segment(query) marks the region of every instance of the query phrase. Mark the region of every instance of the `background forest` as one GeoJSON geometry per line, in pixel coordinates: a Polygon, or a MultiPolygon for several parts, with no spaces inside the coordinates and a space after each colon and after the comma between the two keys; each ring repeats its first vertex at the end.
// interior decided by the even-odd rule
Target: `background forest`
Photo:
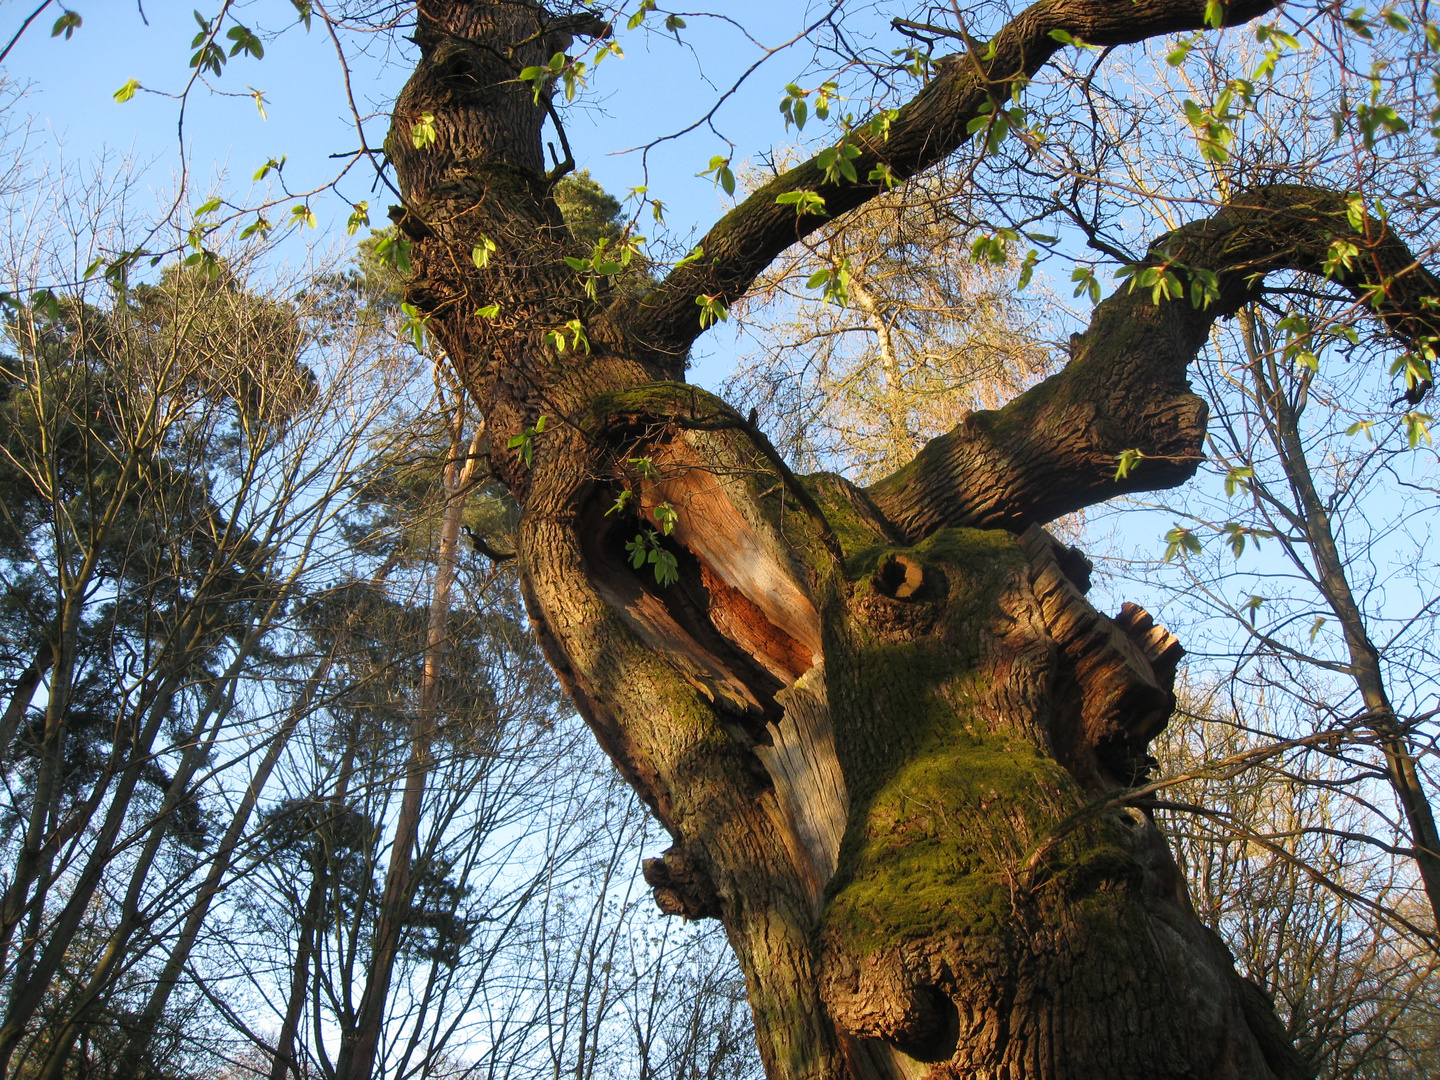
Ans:
{"type": "MultiPolygon", "coordinates": [[[[259,209],[177,178],[172,213],[145,211],[129,166],[70,167],[36,131],[35,106],[7,75],[0,213],[0,1077],[356,1078],[370,1053],[384,1077],[760,1077],[742,980],[718,925],[661,915],[640,866],[667,842],[569,707],[529,633],[512,566],[515,509],[485,472],[486,430],[413,308],[401,302],[405,242],[348,201],[346,245],[294,254],[322,196],[285,192],[259,209]]],[[[1196,908],[1274,1001],[1291,1037],[1321,1077],[1394,1080],[1440,1075],[1440,942],[1411,827],[1436,790],[1439,579],[1431,541],[1440,477],[1430,433],[1428,358],[1401,355],[1346,296],[1288,286],[1261,297],[1216,332],[1193,377],[1212,409],[1204,478],[1162,500],[1122,500],[1054,526],[1091,556],[1105,597],[1141,601],[1186,644],[1180,711],[1154,750],[1160,767],[1143,798],[1173,840],[1196,908]],[[1413,757],[1407,788],[1385,764],[1413,757]]],[[[1373,192],[1427,255],[1434,249],[1432,52],[1424,3],[1364,15],[1366,62],[1326,63],[1355,43],[1328,39],[1297,6],[1285,31],[1156,43],[1103,70],[1082,47],[1031,107],[1057,137],[1013,140],[925,175],[798,244],[727,318],[723,382],[796,469],[878,479],[970,411],[994,406],[1057,369],[1100,274],[1136,260],[1103,234],[1085,235],[1087,184],[1050,190],[1034,161],[1125,193],[1106,229],[1136,237],[1260,177],[1373,192]],[[1290,80],[1266,96],[1236,89],[1281,51],[1290,80]],[[1036,223],[1069,208],[1067,235],[1038,238],[1036,223]],[[1335,113],[1333,139],[1316,139],[1312,119],[1335,113]]],[[[581,169],[555,191],[571,232],[597,253],[635,250],[613,274],[635,289],[685,245],[675,232],[645,247],[638,223],[666,212],[644,187],[621,203],[581,169]]],[[[368,47],[405,30],[403,5],[296,5],[263,11],[368,47]]],[[[200,23],[192,69],[245,98],[204,50],[260,61],[269,38],[239,22],[266,5],[227,5],[200,23]]],[[[707,180],[730,192],[764,182],[777,160],[715,158],[707,180]]],[[[31,35],[85,33],[82,17],[43,4],[31,35]]],[[[804,102],[839,94],[787,89],[786,136],[804,147],[804,102]]],[[[655,12],[653,34],[678,37],[685,19],[655,12]]],[[[923,53],[927,24],[913,22],[901,45],[923,53]]],[[[17,28],[33,8],[0,7],[17,28]]]]}

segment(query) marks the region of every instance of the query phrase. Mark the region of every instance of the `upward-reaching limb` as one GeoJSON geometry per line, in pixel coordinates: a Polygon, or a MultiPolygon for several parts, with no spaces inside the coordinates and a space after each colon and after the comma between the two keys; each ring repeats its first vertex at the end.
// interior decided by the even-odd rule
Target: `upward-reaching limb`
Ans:
{"type": "MultiPolygon", "coordinates": [[[[886,190],[886,180],[870,177],[875,168],[887,169],[894,181],[902,181],[945,159],[970,138],[969,124],[986,110],[1007,102],[1014,88],[1036,74],[1062,46],[1050,33],[1057,30],[1094,45],[1130,44],[1171,32],[1205,28],[1206,0],[1040,0],[1009,21],[986,48],[941,58],[936,75],[893,119],[886,134],[869,133],[863,125],[848,137],[862,152],[853,162],[859,181],[829,181],[815,157],[762,186],[711,228],[699,246],[704,256],[673,271],[657,289],[641,299],[619,301],[609,315],[646,348],[681,360],[702,329],[695,297],[709,294],[727,306],[743,296],[754,280],[783,250],[836,215],[854,209],[886,190]],[[776,203],[781,194],[811,191],[824,198],[825,214],[799,214],[795,205],[776,203]]],[[[1272,0],[1240,0],[1225,6],[1225,24],[1242,24],[1274,8],[1272,0]]]]}

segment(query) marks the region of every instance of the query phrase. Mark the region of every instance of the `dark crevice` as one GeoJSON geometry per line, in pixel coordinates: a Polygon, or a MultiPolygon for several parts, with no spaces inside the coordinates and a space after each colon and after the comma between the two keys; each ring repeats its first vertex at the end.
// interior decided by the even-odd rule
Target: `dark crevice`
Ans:
{"type": "Polygon", "coordinates": [[[755,704],[743,710],[727,696],[715,695],[716,715],[742,746],[771,745],[770,724],[778,723],[785,712],[775,697],[809,666],[808,653],[802,663],[800,645],[766,619],[762,611],[741,594],[723,583],[688,549],[669,537],[657,535],[660,546],[676,558],[678,581],[662,586],[656,579],[652,563],[633,568],[625,546],[648,526],[634,516],[605,518],[601,505],[614,502],[602,497],[592,503],[579,527],[592,578],[610,585],[601,591],[611,600],[641,593],[659,603],[693,646],[693,656],[717,665],[747,689],[755,704]],[[789,681],[782,680],[719,626],[747,639],[745,643],[765,648],[770,667],[791,673],[789,681]]]}
{"type": "Polygon", "coordinates": [[[949,996],[936,987],[923,986],[912,989],[910,993],[910,1020],[904,1033],[891,1040],[898,1049],[911,1058],[929,1064],[947,1061],[954,1056],[959,1043],[960,1025],[958,1008],[949,996]]]}

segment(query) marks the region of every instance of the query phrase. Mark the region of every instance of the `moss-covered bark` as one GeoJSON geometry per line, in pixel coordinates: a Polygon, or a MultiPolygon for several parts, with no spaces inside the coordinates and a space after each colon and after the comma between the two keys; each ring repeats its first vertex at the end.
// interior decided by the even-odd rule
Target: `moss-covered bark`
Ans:
{"type": "Polygon", "coordinates": [[[1085,560],[1036,529],[1021,538],[1002,530],[944,529],[904,547],[863,495],[835,476],[796,481],[723,403],[698,390],[655,384],[594,400],[577,440],[590,451],[585,470],[535,475],[520,540],[528,601],[548,654],[606,748],[673,834],[673,847],[646,871],[667,911],[723,919],[747,977],[763,1055],[773,1077],[1006,1076],[1262,1077],[1299,1075],[1281,1047],[1268,1061],[1243,1007],[1248,998],[1223,949],[1195,920],[1155,825],[1134,810],[1087,811],[1096,798],[1130,783],[1144,766],[1144,743],[1169,711],[1174,641],[1138,617],[1122,628],[1083,601],[1085,560]],[[624,545],[649,530],[675,556],[679,580],[662,586],[651,565],[631,566],[624,545]],[[660,507],[676,512],[668,536],[660,507]]]}
{"type": "MultiPolygon", "coordinates": [[[[1243,299],[1259,271],[1314,268],[1349,217],[1338,195],[1266,188],[1171,236],[1152,257],[1216,271],[1220,298],[1209,307],[1120,294],[1102,303],[1063,373],[998,412],[974,415],[868,493],[835,476],[791,477],[762,434],[716,398],[681,383],[685,354],[700,332],[698,294],[735,301],[776,254],[819,223],[774,202],[777,191],[821,190],[834,213],[873,197],[875,185],[828,183],[809,161],[744,201],[704,238],[704,253],[642,296],[571,271],[564,256],[587,256],[561,222],[540,148],[549,103],[516,76],[604,26],[592,17],[556,17],[532,0],[421,0],[416,37],[423,57],[396,106],[389,148],[406,201],[394,214],[414,261],[408,291],[487,418],[490,466],[523,505],[517,550],[526,605],[549,660],[602,745],[674,840],[644,871],[666,911],[722,919],[746,976],[762,1055],[773,1080],[915,1077],[1263,1080],[1304,1075],[1261,992],[1237,977],[1221,944],[1196,921],[1161,835],[1145,815],[1108,796],[1144,777],[1149,739],[1167,722],[1178,643],[1135,607],[1107,619],[1085,601],[1089,564],[1034,524],[1123,490],[1179,483],[1193,468],[1206,414],[1184,376],[1213,319],[1243,299]],[[1130,448],[1148,454],[1124,486],[1114,484],[1115,455],[1130,448]],[[426,113],[437,137],[418,147],[411,134],[426,113]]],[[[1057,49],[1056,29],[1101,45],[1203,26],[1206,0],[1039,0],[974,55],[941,60],[934,80],[893,120],[888,140],[861,134],[860,176],[881,163],[903,179],[955,150],[978,112],[1057,49]]],[[[1376,299],[1391,330],[1412,338],[1431,332],[1422,298],[1440,289],[1382,229],[1344,284],[1376,299]]],[[[1225,20],[1239,23],[1271,7],[1260,0],[1224,5],[1225,20]]]]}

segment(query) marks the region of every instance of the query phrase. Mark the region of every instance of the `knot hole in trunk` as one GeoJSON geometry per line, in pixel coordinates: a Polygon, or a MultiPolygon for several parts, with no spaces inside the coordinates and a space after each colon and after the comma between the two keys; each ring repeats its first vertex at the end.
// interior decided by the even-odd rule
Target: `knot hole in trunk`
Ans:
{"type": "Polygon", "coordinates": [[[877,591],[888,597],[899,600],[917,599],[926,582],[924,571],[917,561],[903,554],[890,553],[881,560],[872,578],[872,582],[877,591]]]}

